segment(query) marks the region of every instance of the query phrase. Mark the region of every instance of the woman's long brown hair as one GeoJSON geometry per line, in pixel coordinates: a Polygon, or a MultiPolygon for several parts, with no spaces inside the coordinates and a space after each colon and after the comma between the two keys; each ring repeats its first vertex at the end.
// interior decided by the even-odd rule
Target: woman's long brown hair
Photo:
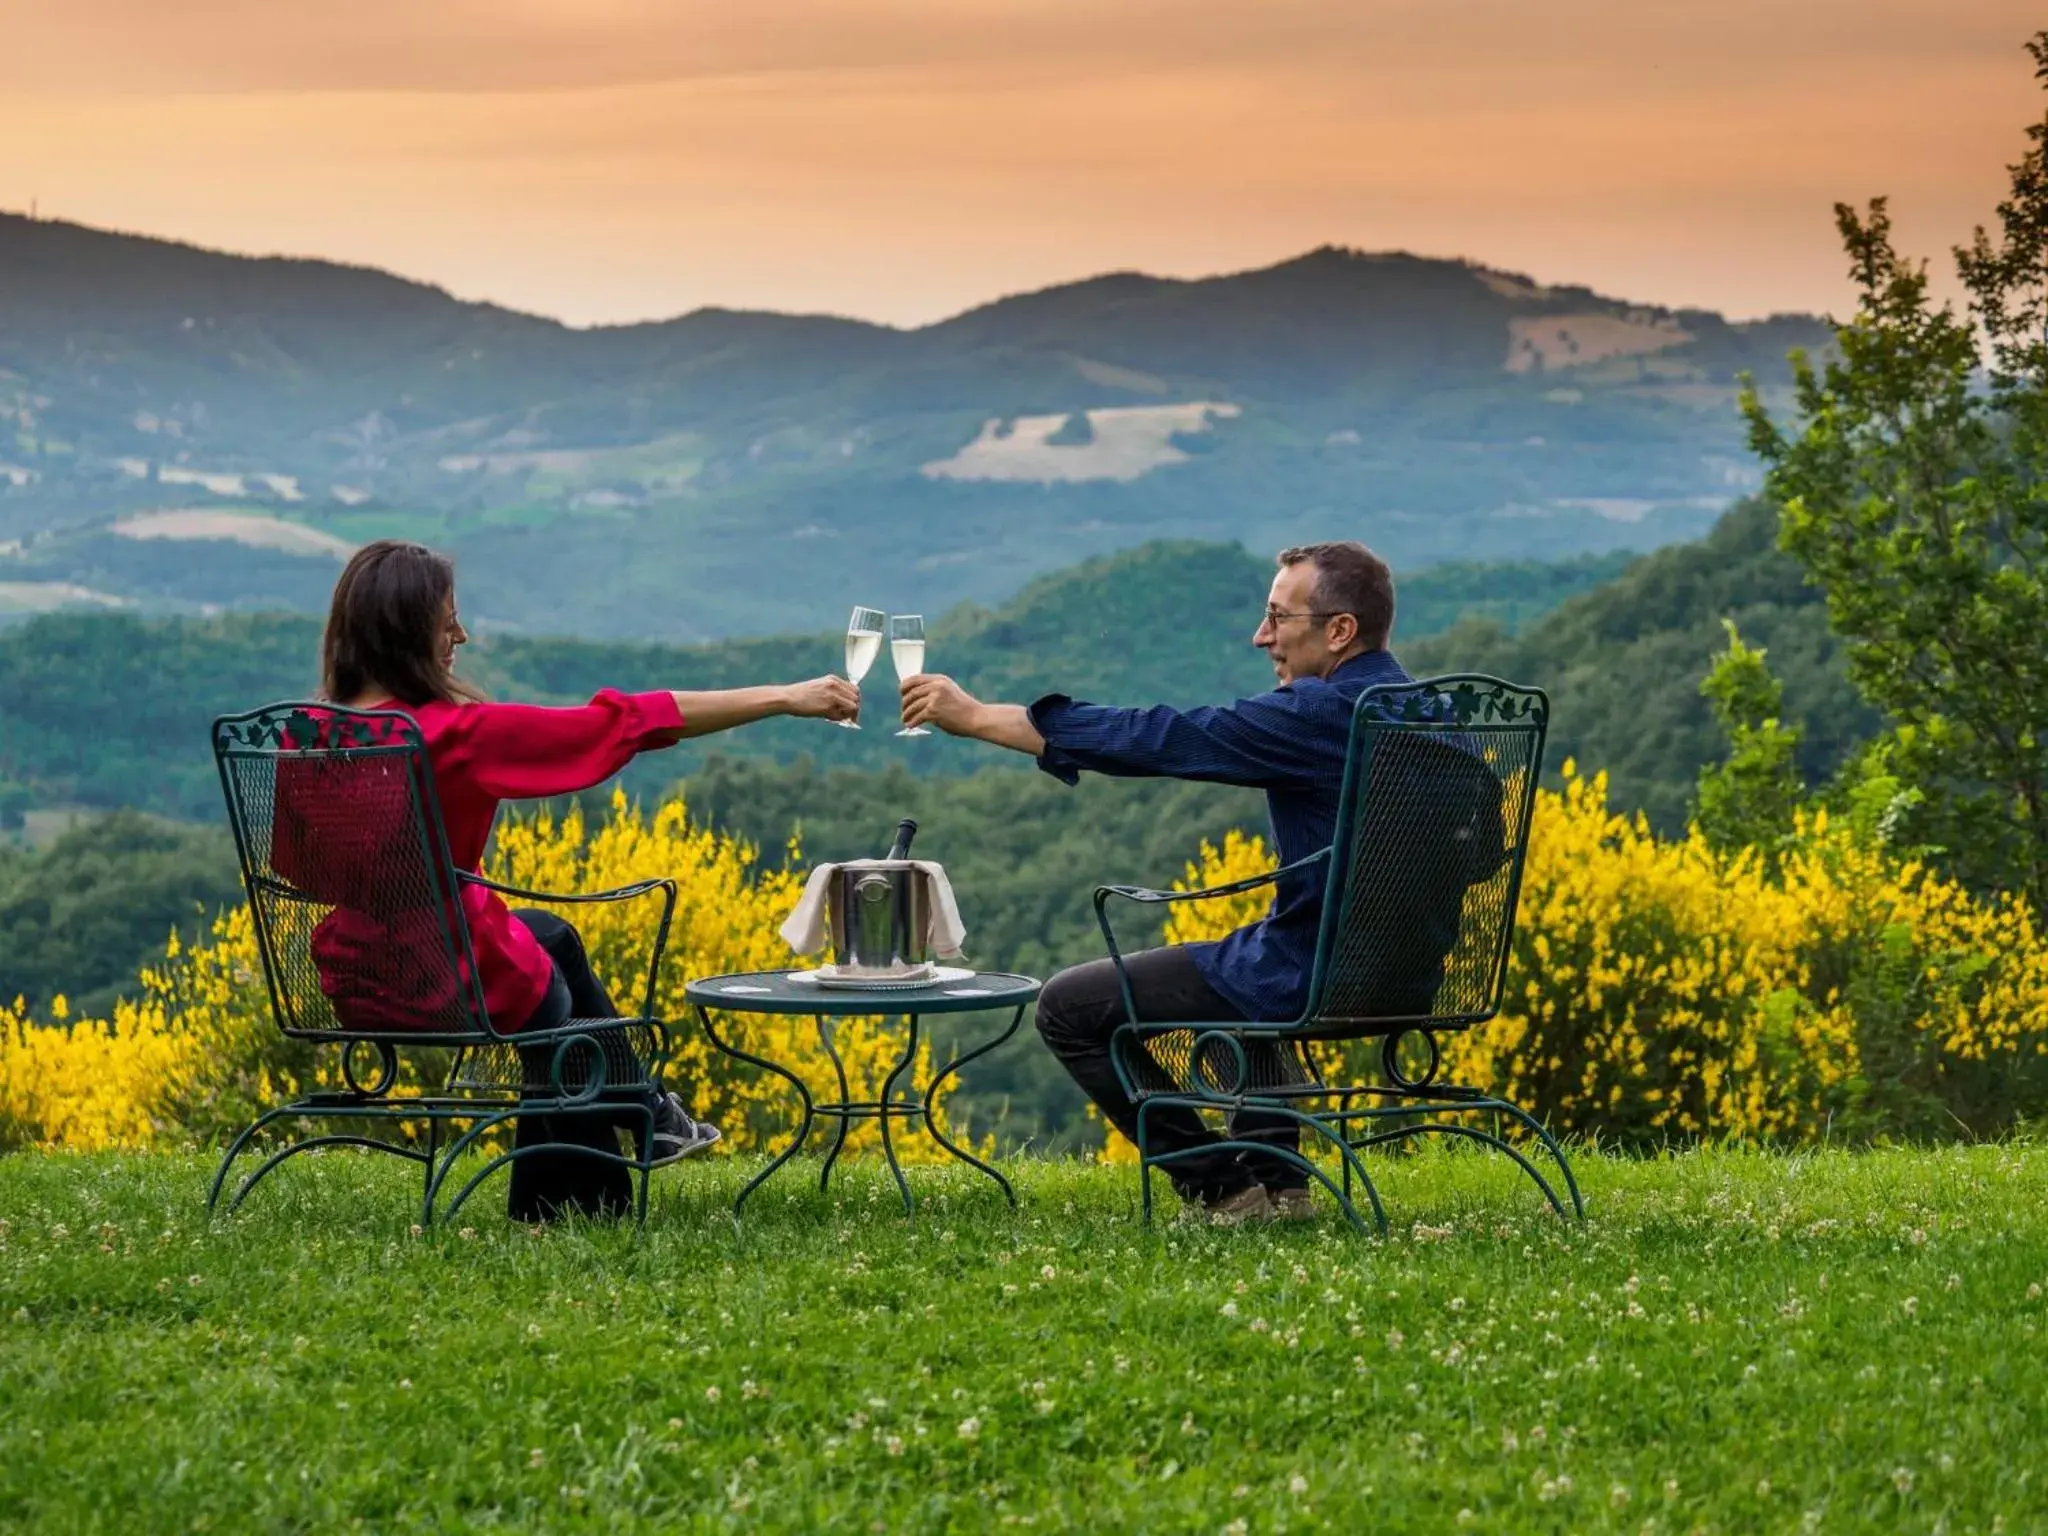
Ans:
{"type": "Polygon", "coordinates": [[[380,539],[357,550],[336,582],[322,644],[322,690],[329,701],[353,701],[381,691],[402,704],[417,706],[433,700],[460,703],[480,699],[481,693],[457,677],[442,660],[446,612],[454,590],[454,567],[449,559],[417,543],[380,539]]]}

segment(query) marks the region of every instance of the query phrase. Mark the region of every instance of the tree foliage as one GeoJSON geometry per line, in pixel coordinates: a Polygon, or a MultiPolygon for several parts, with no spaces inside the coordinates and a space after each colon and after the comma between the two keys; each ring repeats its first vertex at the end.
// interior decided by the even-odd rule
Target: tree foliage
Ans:
{"type": "MultiPolygon", "coordinates": [[[[1861,211],[1838,204],[1836,218],[1859,292],[1858,314],[1838,332],[1839,356],[1821,366],[1794,354],[1798,431],[1781,430],[1753,389],[1744,396],[1753,445],[1769,466],[1768,493],[1782,507],[1781,542],[1825,592],[1831,625],[1848,643],[1850,674],[1863,694],[1895,723],[1895,765],[1924,792],[1922,830],[1974,886],[2023,889],[2039,910],[2048,910],[2048,588],[2048,259],[2048,116],[2041,121],[1999,207],[2000,235],[1979,230],[1972,247],[1956,252],[1968,313],[1931,300],[1925,264],[1899,255],[1883,198],[1861,211]]],[[[2028,45],[2048,87],[2048,31],[2028,45]]]]}
{"type": "Polygon", "coordinates": [[[1782,722],[1784,689],[1767,666],[1765,649],[1747,646],[1733,621],[1724,621],[1728,640],[1700,687],[1730,740],[1726,762],[1706,765],[1700,772],[1694,818],[1708,844],[1723,854],[1754,846],[1773,860],[1793,825],[1805,788],[1797,764],[1802,728],[1782,722]]]}
{"type": "Polygon", "coordinates": [[[225,830],[177,825],[128,810],[76,824],[43,850],[0,853],[0,1004],[20,998],[40,1009],[62,994],[78,1012],[104,1012],[118,994],[135,991],[140,966],[162,954],[167,935],[177,929],[189,940],[205,930],[221,907],[238,902],[242,894],[232,844],[225,830]]]}
{"type": "Polygon", "coordinates": [[[1782,719],[1801,728],[1798,768],[1808,784],[1826,781],[1882,723],[1846,676],[1842,641],[1830,630],[1821,594],[1806,583],[1798,563],[1776,547],[1777,512],[1768,502],[1755,498],[1732,507],[1706,539],[1657,551],[1640,559],[1612,581],[1568,600],[1512,635],[1480,622],[1397,647],[1404,662],[1417,674],[1473,669],[1546,689],[1553,704],[1549,760],[1601,764],[1618,807],[1644,810],[1660,832],[1682,833],[1695,800],[1700,766],[1725,756],[1728,740],[1701,688],[1713,652],[1726,642],[1721,621],[1733,618],[1748,643],[1766,646],[1785,693],[1782,719]]]}

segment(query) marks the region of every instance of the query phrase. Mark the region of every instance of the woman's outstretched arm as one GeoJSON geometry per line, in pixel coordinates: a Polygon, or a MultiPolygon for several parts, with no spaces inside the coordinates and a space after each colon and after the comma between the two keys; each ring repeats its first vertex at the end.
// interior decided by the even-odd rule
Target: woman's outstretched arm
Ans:
{"type": "Polygon", "coordinates": [[[853,715],[859,698],[852,684],[832,676],[799,684],[716,691],[627,693],[603,689],[584,706],[558,707],[482,702],[456,708],[441,731],[435,769],[469,774],[483,791],[502,800],[571,793],[598,783],[621,770],[635,755],[779,714],[841,719],[853,715]]]}
{"type": "Polygon", "coordinates": [[[855,685],[843,678],[829,675],[801,683],[694,692],[677,691],[672,695],[682,718],[681,739],[708,735],[778,715],[839,720],[852,720],[858,713],[860,695],[855,685]]]}

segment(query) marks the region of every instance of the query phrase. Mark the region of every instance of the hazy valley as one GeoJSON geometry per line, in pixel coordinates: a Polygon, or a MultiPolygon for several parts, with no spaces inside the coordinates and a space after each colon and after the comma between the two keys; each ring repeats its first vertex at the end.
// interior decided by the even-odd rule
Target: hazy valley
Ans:
{"type": "Polygon", "coordinates": [[[1738,372],[1777,386],[1788,346],[1826,344],[1827,325],[1807,316],[1736,325],[1708,312],[1659,310],[1453,261],[1324,249],[1268,269],[1191,282],[1119,273],[1002,300],[914,331],[827,317],[703,310],[666,322],[580,331],[376,272],[313,261],[247,258],[0,214],[0,617],[77,605],[178,613],[321,606],[341,552],[369,537],[403,533],[452,550],[463,564],[466,608],[490,631],[690,641],[818,628],[853,599],[930,612],[1006,599],[1034,575],[1162,537],[1239,541],[1255,551],[1331,534],[1365,537],[1405,570],[1448,559],[1550,559],[1693,538],[1755,480],[1732,405],[1738,372]]]}

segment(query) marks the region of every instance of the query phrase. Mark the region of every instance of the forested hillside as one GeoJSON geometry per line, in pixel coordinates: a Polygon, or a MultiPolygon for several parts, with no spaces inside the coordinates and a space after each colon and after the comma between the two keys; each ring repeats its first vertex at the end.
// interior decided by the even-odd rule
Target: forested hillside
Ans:
{"type": "Polygon", "coordinates": [[[1722,618],[1733,618],[1747,642],[1769,648],[1769,665],[1784,683],[1787,715],[1805,727],[1800,766],[1811,784],[1831,773],[1850,749],[1876,731],[1878,720],[1848,682],[1840,642],[1829,630],[1822,594],[1805,583],[1795,562],[1775,548],[1776,512],[1760,501],[1748,501],[1731,510],[1704,540],[1661,550],[1634,563],[1615,580],[1574,598],[1515,634],[1484,620],[1468,621],[1408,649],[1403,659],[1423,671],[1476,670],[1544,686],[1553,702],[1550,759],[1554,770],[1569,755],[1588,770],[1608,770],[1617,806],[1643,809],[1666,832],[1681,828],[1699,767],[1726,750],[1700,686],[1713,654],[1726,646],[1722,618]]]}
{"type": "MultiPolygon", "coordinates": [[[[0,807],[41,804],[128,805],[194,819],[215,819],[220,795],[205,742],[212,716],[315,690],[318,622],[298,615],[228,615],[209,620],[149,620],[128,615],[59,614],[0,632],[0,807]]],[[[1025,697],[1055,688],[1111,702],[1216,700],[1268,686],[1269,666],[1250,644],[1272,568],[1237,546],[1174,543],[1149,546],[1041,579],[1000,608],[961,608],[933,623],[928,663],[996,696],[1025,697]]],[[[463,667],[498,697],[560,702],[582,699],[602,686],[712,688],[800,678],[843,668],[843,641],[831,633],[684,647],[488,636],[463,652],[463,667]]],[[[875,768],[905,763],[921,772],[971,772],[985,760],[976,749],[946,739],[902,740],[893,735],[895,681],[885,659],[867,679],[869,729],[854,734],[804,722],[772,722],[716,742],[722,753],[875,768]]],[[[1423,571],[1403,583],[1403,633],[1423,632],[1475,611],[1512,625],[1611,575],[1623,562],[1611,557],[1562,565],[1452,566],[1423,571]]],[[[656,790],[702,761],[704,748],[690,745],[637,763],[628,781],[639,792],[656,790]]]]}
{"type": "Polygon", "coordinates": [[[0,1006],[20,997],[41,1015],[58,994],[66,997],[73,1015],[104,1016],[114,995],[134,991],[139,964],[162,955],[167,935],[176,928],[187,941],[209,928],[214,912],[242,895],[231,842],[223,829],[170,823],[129,810],[79,823],[44,850],[29,851],[0,846],[0,1006]]]}
{"type": "MultiPolygon", "coordinates": [[[[1698,767],[1720,748],[1699,684],[1732,616],[1785,680],[1789,712],[1805,724],[1804,767],[1822,778],[1876,723],[1849,686],[1818,595],[1773,544],[1773,513],[1757,502],[1740,505],[1703,541],[1656,552],[1621,570],[1619,560],[1434,567],[1402,581],[1395,649],[1415,671],[1479,670],[1546,687],[1555,701],[1552,765],[1568,755],[1611,772],[1617,804],[1646,809],[1665,828],[1680,824],[1698,767]]],[[[0,632],[0,804],[130,805],[194,819],[215,817],[219,793],[203,742],[213,714],[313,690],[318,623],[306,617],[263,615],[185,621],[65,613],[0,632]]],[[[1268,686],[1270,670],[1248,643],[1271,567],[1238,547],[1179,543],[1151,546],[1045,577],[999,608],[961,607],[933,623],[929,664],[994,697],[1026,698],[1053,688],[1106,702],[1210,702],[1268,686]]],[[[585,697],[598,687],[719,687],[811,675],[844,666],[837,635],[812,634],[687,647],[492,636],[465,651],[464,666],[496,695],[554,702],[585,697]]],[[[980,749],[940,738],[906,742],[889,730],[895,681],[884,660],[866,682],[870,729],[857,734],[777,721],[716,742],[723,755],[880,770],[900,763],[920,772],[972,773],[987,761],[980,749]]],[[[709,749],[689,745],[635,765],[628,785],[646,793],[694,770],[709,749]]]]}

